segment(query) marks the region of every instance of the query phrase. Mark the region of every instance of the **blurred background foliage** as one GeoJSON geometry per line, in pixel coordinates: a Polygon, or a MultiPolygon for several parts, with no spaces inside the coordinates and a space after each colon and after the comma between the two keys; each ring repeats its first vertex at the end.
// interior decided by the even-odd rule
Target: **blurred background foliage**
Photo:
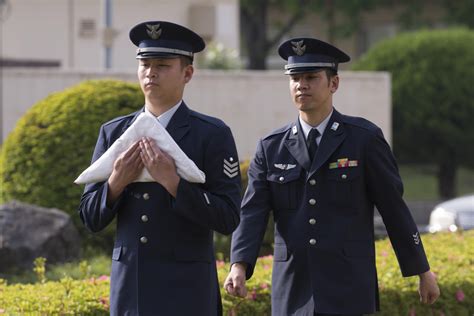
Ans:
{"type": "Polygon", "coordinates": [[[369,50],[360,60],[353,65],[353,70],[387,71],[391,73],[392,79],[393,123],[393,145],[395,154],[400,162],[416,163],[422,166],[435,165],[438,182],[438,190],[440,198],[451,198],[458,194],[456,177],[459,167],[474,168],[474,126],[471,121],[474,116],[474,90],[471,86],[474,82],[474,31],[466,29],[449,29],[447,30],[430,30],[405,33],[394,38],[382,41],[369,50]]]}

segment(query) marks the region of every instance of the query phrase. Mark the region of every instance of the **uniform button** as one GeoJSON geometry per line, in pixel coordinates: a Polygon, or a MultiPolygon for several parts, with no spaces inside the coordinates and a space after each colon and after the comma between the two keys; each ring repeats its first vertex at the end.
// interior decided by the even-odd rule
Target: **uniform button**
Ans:
{"type": "Polygon", "coordinates": [[[146,200],[148,200],[150,197],[148,193],[144,193],[143,195],[143,199],[146,200]]]}
{"type": "Polygon", "coordinates": [[[279,176],[279,181],[282,182],[286,179],[282,176],[280,178],[279,176]]]}
{"type": "Polygon", "coordinates": [[[316,200],[314,199],[310,199],[309,202],[310,205],[315,205],[316,204],[316,200]]]}
{"type": "Polygon", "coordinates": [[[309,221],[310,224],[312,225],[316,224],[316,220],[313,218],[312,217],[309,221]]]}
{"type": "Polygon", "coordinates": [[[347,179],[347,175],[346,174],[342,174],[341,177],[343,179],[347,179]]]}
{"type": "Polygon", "coordinates": [[[314,186],[316,184],[316,180],[315,179],[311,179],[309,182],[310,185],[314,186]]]}
{"type": "Polygon", "coordinates": [[[147,237],[143,236],[144,237],[140,237],[140,242],[144,244],[147,243],[148,240],[147,237]]]}
{"type": "Polygon", "coordinates": [[[142,215],[141,218],[142,222],[147,222],[148,220],[148,216],[146,215],[142,215]]]}
{"type": "Polygon", "coordinates": [[[311,245],[315,245],[316,243],[316,239],[310,239],[309,242],[311,245]]]}

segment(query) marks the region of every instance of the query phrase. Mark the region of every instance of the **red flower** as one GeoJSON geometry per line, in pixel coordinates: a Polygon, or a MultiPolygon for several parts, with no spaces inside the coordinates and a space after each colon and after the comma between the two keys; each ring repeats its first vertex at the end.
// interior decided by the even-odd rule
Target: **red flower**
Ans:
{"type": "Polygon", "coordinates": [[[457,301],[459,302],[463,302],[465,298],[465,296],[464,292],[460,289],[458,289],[455,295],[457,301]]]}

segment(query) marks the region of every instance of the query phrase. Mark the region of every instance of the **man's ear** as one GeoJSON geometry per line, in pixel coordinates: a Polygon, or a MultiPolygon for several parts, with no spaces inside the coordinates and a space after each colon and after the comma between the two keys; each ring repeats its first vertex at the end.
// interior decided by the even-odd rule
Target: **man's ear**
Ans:
{"type": "Polygon", "coordinates": [[[337,91],[339,84],[339,77],[338,75],[331,77],[331,92],[334,93],[337,91]]]}
{"type": "Polygon", "coordinates": [[[188,65],[187,67],[186,65],[185,71],[185,75],[184,80],[185,78],[185,83],[188,83],[192,78],[194,71],[194,67],[192,65],[188,65]]]}

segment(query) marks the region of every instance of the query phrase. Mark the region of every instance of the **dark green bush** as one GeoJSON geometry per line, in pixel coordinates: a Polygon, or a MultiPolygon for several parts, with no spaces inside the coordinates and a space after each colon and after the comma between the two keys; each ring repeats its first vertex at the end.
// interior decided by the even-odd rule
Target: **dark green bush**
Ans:
{"type": "Polygon", "coordinates": [[[402,161],[437,165],[439,170],[439,192],[442,197],[450,197],[456,194],[455,171],[459,166],[474,167],[474,125],[472,121],[474,114],[474,91],[472,87],[474,82],[474,31],[462,29],[447,30],[423,31],[403,34],[381,42],[368,51],[353,67],[354,70],[387,71],[392,75],[393,121],[393,141],[395,154],[402,161]]]}
{"type": "MultiPolygon", "coordinates": [[[[128,114],[143,106],[144,100],[138,85],[111,80],[96,80],[85,82],[60,92],[51,95],[34,105],[18,122],[15,128],[5,141],[0,154],[0,204],[13,199],[46,207],[56,207],[71,214],[80,231],[84,233],[77,211],[83,187],[73,184],[74,180],[89,164],[101,124],[117,116],[128,114]]],[[[95,237],[92,241],[96,245],[109,243],[112,237],[111,228],[108,232],[101,234],[102,238],[95,237]]]]}
{"type": "MultiPolygon", "coordinates": [[[[379,279],[381,310],[377,315],[386,316],[428,315],[439,316],[466,316],[474,314],[474,230],[465,232],[424,235],[423,240],[432,270],[437,276],[442,295],[432,306],[422,305],[419,301],[417,291],[418,277],[402,278],[397,262],[388,238],[376,242],[377,255],[376,259],[379,279]]],[[[106,276],[92,278],[88,276],[85,280],[71,280],[68,276],[57,282],[49,282],[26,285],[14,284],[8,285],[0,279],[0,314],[17,315],[21,312],[26,314],[33,312],[44,315],[96,315],[107,314],[109,282],[106,276]]],[[[246,299],[232,297],[224,292],[222,285],[229,270],[229,264],[222,261],[217,262],[218,272],[225,315],[247,316],[262,315],[270,315],[271,272],[272,256],[267,256],[258,259],[254,275],[247,283],[249,293],[246,299]]],[[[85,263],[81,262],[78,267],[72,269],[79,275],[90,275],[85,263]]],[[[102,257],[93,263],[109,269],[110,258],[102,257]]],[[[108,274],[110,270],[104,270],[98,273],[108,274]]]]}

